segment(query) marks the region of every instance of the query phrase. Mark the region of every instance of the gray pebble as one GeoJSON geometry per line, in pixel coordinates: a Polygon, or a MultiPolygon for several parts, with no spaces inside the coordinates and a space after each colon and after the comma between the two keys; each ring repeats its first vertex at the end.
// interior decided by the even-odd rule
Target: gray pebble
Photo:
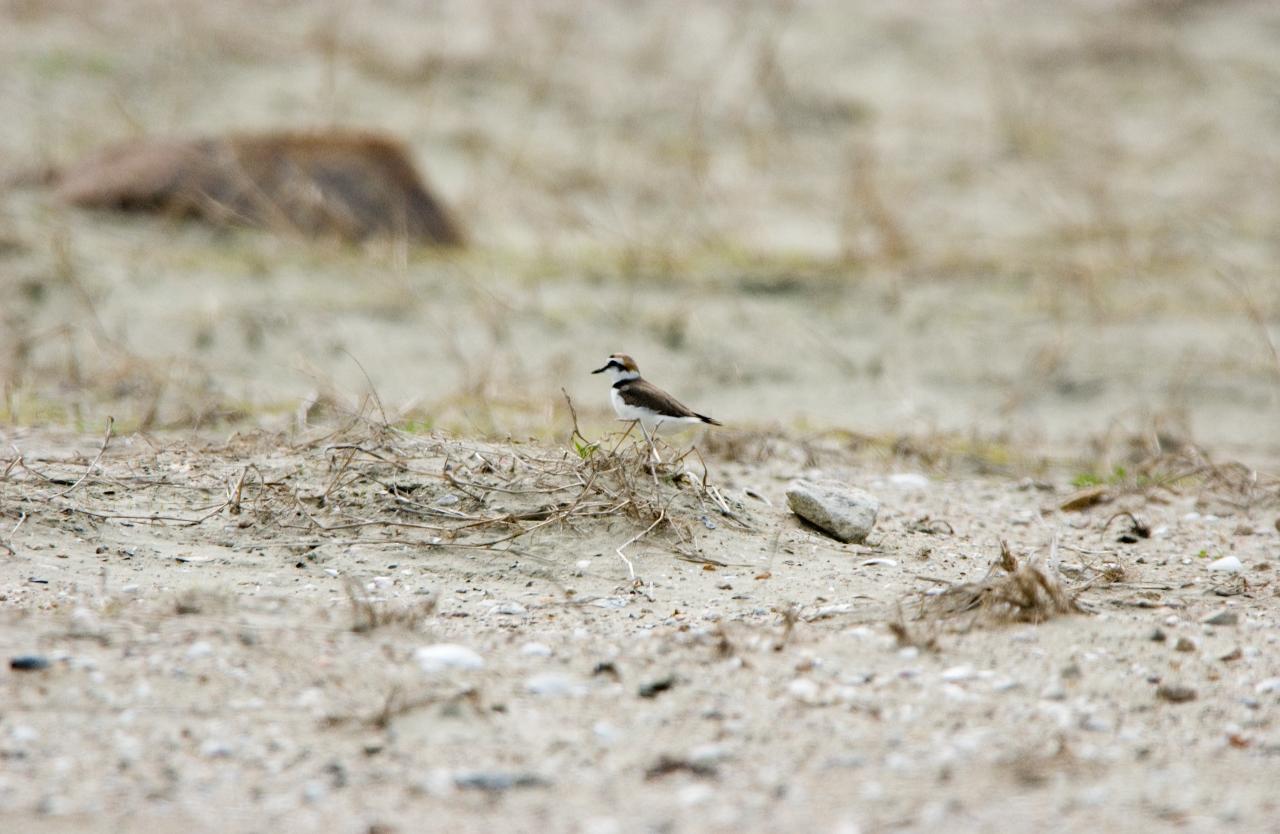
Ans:
{"type": "Polygon", "coordinates": [[[837,539],[845,542],[860,543],[864,542],[874,526],[879,509],[879,502],[875,497],[864,491],[837,481],[814,482],[800,479],[792,482],[786,492],[789,507],[800,517],[837,539]]]}

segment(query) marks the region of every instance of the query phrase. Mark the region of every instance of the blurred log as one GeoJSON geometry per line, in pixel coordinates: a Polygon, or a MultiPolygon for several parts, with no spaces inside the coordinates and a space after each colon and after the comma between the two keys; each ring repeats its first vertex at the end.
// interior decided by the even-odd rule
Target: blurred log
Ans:
{"type": "Polygon", "coordinates": [[[431,195],[402,144],[386,137],[367,133],[325,132],[311,134],[273,133],[206,139],[141,139],[109,147],[66,169],[57,180],[58,194],[68,202],[81,207],[127,211],[146,211],[196,217],[220,224],[239,224],[318,236],[332,233],[353,241],[384,234],[442,246],[463,246],[465,237],[442,204],[431,195]]]}

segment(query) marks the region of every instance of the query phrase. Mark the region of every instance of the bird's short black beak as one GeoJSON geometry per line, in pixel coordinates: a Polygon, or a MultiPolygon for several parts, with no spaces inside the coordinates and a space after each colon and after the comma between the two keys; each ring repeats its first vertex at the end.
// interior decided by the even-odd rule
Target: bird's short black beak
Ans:
{"type": "Polygon", "coordinates": [[[610,364],[606,364],[606,365],[602,367],[591,372],[592,374],[596,374],[601,373],[607,370],[610,364]]]}

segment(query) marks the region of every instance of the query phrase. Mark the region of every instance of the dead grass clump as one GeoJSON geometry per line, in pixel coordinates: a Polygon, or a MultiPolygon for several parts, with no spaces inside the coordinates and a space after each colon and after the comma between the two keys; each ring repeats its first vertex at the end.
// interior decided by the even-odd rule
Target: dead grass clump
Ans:
{"type": "Polygon", "coordinates": [[[143,139],[108,148],[67,169],[59,179],[58,192],[63,199],[78,206],[129,211],[149,211],[197,217],[219,224],[239,224],[312,235],[333,234],[354,241],[377,235],[391,235],[444,246],[462,245],[464,236],[443,205],[428,191],[404,147],[388,137],[365,133],[328,132],[311,134],[273,133],[201,139],[143,139]]]}
{"type": "MultiPolygon", "coordinates": [[[[1127,495],[1139,496],[1149,501],[1167,500],[1167,494],[1197,494],[1198,503],[1228,512],[1280,506],[1280,477],[1262,472],[1238,461],[1217,461],[1168,420],[1151,418],[1140,431],[1111,431],[1093,441],[1092,459],[1087,471],[1076,479],[1083,488],[1058,505],[1060,510],[1082,510],[1127,495]]],[[[1135,518],[1132,532],[1138,539],[1146,537],[1135,518]]]]}
{"type": "Polygon", "coordinates": [[[351,630],[356,633],[368,633],[384,627],[397,627],[412,631],[418,630],[423,620],[433,615],[438,603],[438,598],[434,593],[415,603],[397,606],[376,602],[367,595],[362,587],[356,581],[348,579],[345,588],[352,610],[352,623],[351,630]]]}
{"type": "Polygon", "coordinates": [[[224,615],[233,609],[234,602],[231,596],[221,590],[202,588],[189,588],[177,594],[173,601],[174,613],[181,616],[198,615],[224,615]]]}
{"type": "MultiPolygon", "coordinates": [[[[425,551],[441,547],[504,552],[535,541],[540,532],[589,525],[625,526],[615,550],[634,588],[643,588],[627,549],[643,540],[660,544],[684,560],[712,564],[698,549],[695,532],[727,524],[750,526],[708,478],[705,463],[698,478],[691,471],[693,452],[661,464],[650,464],[647,443],[626,444],[625,433],[609,448],[576,434],[571,448],[534,447],[515,443],[466,443],[408,433],[369,418],[363,410],[347,424],[290,445],[279,436],[277,450],[246,465],[245,446],[255,447],[254,437],[233,439],[223,447],[155,446],[140,460],[112,455],[110,426],[92,459],[45,461],[21,455],[0,462],[6,500],[0,507],[0,520],[47,525],[148,525],[193,529],[218,518],[255,531],[259,547],[280,546],[290,555],[308,553],[328,544],[394,547],[425,551]]],[[[392,624],[412,627],[430,612],[430,603],[401,610],[386,610],[350,589],[354,630],[365,631],[392,624]]],[[[9,532],[3,549],[15,548],[9,532]]]]}
{"type": "Polygon", "coordinates": [[[980,581],[952,585],[936,595],[924,598],[919,615],[922,619],[950,617],[970,613],[992,622],[1040,623],[1061,615],[1080,613],[1084,610],[1077,600],[1080,589],[1067,589],[1055,569],[1028,560],[1024,561],[1014,556],[1006,542],[1000,541],[1001,555],[980,581]]]}
{"type": "MultiPolygon", "coordinates": [[[[894,637],[899,648],[914,648],[922,651],[933,652],[939,652],[940,648],[935,627],[930,627],[924,630],[914,629],[908,625],[900,606],[896,613],[895,618],[886,622],[887,628],[894,637]]],[[[936,626],[936,619],[931,625],[936,626]]]]}

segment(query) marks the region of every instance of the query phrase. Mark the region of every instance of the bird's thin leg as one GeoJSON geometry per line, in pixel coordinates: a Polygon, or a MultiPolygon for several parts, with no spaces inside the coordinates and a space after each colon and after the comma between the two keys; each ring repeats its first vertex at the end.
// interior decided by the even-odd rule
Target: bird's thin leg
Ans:
{"type": "MultiPolygon", "coordinates": [[[[640,425],[641,430],[649,444],[653,457],[654,461],[660,464],[662,462],[653,438],[645,428],[642,421],[637,421],[640,425]]],[[[656,433],[657,426],[655,426],[655,435],[656,433]]]]}
{"type": "Polygon", "coordinates": [[[637,421],[645,438],[648,442],[654,458],[649,463],[649,467],[655,486],[655,490],[660,490],[660,486],[657,474],[657,464],[661,463],[660,457],[658,453],[651,437],[641,421],[637,421]]]}

